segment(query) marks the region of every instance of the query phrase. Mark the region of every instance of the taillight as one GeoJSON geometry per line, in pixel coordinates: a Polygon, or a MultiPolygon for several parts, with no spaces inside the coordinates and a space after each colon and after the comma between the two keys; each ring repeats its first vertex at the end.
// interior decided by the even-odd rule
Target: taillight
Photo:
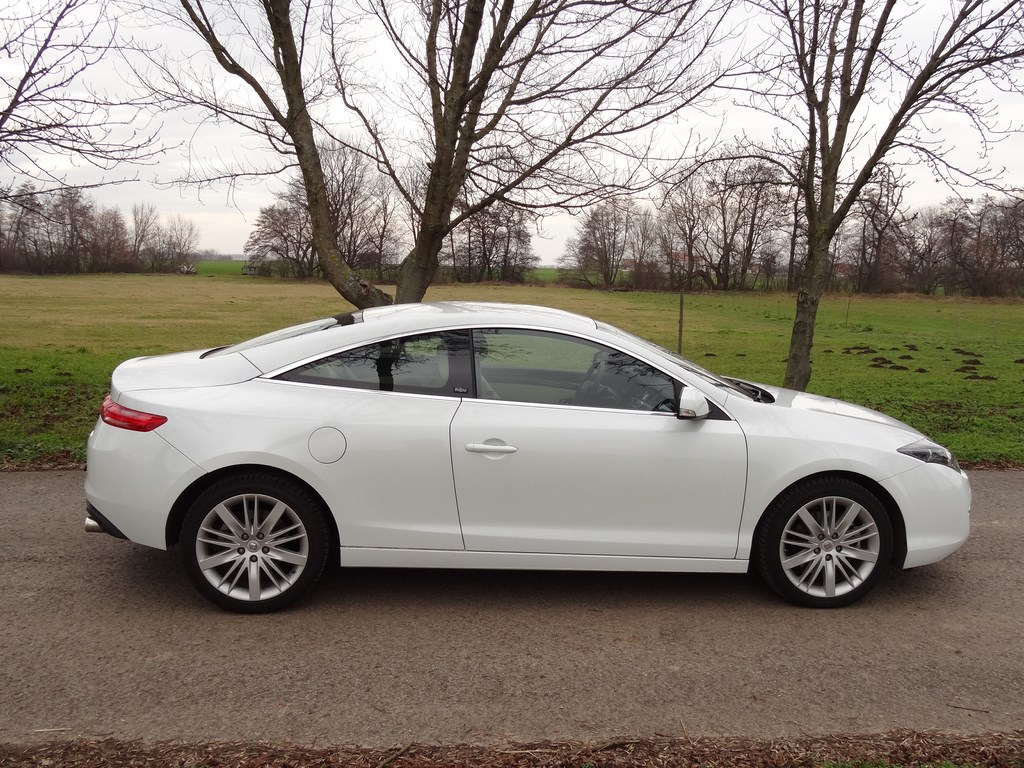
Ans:
{"type": "Polygon", "coordinates": [[[152,431],[168,421],[167,417],[135,410],[115,403],[108,394],[101,405],[101,420],[109,425],[127,430],[145,432],[152,431]]]}

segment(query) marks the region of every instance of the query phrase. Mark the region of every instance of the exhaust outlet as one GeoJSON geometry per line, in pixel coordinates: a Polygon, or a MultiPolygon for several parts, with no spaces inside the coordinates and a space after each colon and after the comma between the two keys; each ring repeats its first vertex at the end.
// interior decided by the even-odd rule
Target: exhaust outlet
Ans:
{"type": "Polygon", "coordinates": [[[84,524],[85,533],[104,533],[122,539],[128,538],[123,533],[100,513],[91,503],[86,503],[87,513],[84,524]]]}

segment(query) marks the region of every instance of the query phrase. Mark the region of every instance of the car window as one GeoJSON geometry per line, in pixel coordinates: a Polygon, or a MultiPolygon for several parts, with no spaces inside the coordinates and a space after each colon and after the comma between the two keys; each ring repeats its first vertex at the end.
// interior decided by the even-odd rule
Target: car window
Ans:
{"type": "Polygon", "coordinates": [[[231,354],[245,351],[269,344],[339,326],[346,326],[362,322],[362,311],[357,311],[353,313],[346,313],[277,330],[233,345],[217,347],[206,351],[201,357],[205,358],[231,354]]]}
{"type": "Polygon", "coordinates": [[[277,377],[289,381],[385,391],[460,396],[468,392],[462,362],[468,361],[468,341],[465,333],[434,333],[391,339],[335,354],[301,366],[277,377]]]}
{"type": "Polygon", "coordinates": [[[485,399],[649,411],[674,412],[678,395],[676,382],[669,376],[632,356],[591,341],[556,333],[518,329],[476,329],[473,334],[474,362],[477,397],[485,399]]]}
{"type": "Polygon", "coordinates": [[[741,387],[734,382],[716,374],[677,353],[648,340],[611,325],[598,321],[598,328],[630,340],[657,353],[667,357],[707,382],[736,393],[748,399],[755,399],[750,391],[741,387]]]}

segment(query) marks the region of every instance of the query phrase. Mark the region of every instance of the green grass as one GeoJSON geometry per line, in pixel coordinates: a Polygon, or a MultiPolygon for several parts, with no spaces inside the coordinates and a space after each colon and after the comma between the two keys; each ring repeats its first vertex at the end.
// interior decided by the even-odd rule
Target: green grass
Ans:
{"type": "Polygon", "coordinates": [[[558,279],[559,269],[555,267],[539,267],[527,273],[526,277],[527,283],[553,283],[558,279]]]}
{"type": "Polygon", "coordinates": [[[242,276],[242,269],[245,262],[236,260],[209,260],[205,261],[199,261],[195,263],[197,275],[202,277],[209,276],[242,276]]]}
{"type": "MultiPolygon", "coordinates": [[[[296,322],[339,312],[349,307],[326,284],[233,276],[115,275],[64,277],[0,277],[0,466],[84,460],[84,444],[115,365],[128,357],[229,343],[296,322]]],[[[820,307],[810,390],[880,409],[909,423],[952,448],[961,460],[1024,466],[1024,363],[1024,302],[995,302],[907,297],[825,297],[820,307]]],[[[771,384],[782,383],[793,310],[792,296],[754,294],[709,294],[685,296],[683,354],[716,371],[771,384]]],[[[674,349],[677,340],[678,296],[669,294],[603,293],[542,284],[522,287],[491,285],[436,286],[427,295],[428,300],[462,298],[542,304],[596,316],[674,349]]]]}

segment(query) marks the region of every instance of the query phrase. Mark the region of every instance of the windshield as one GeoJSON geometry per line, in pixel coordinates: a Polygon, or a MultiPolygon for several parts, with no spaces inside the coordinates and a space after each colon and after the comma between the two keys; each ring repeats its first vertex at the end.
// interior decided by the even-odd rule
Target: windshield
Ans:
{"type": "Polygon", "coordinates": [[[708,370],[688,359],[655,343],[611,325],[599,321],[597,326],[601,329],[629,340],[636,344],[660,355],[666,357],[705,381],[718,387],[740,395],[748,399],[752,399],[750,393],[742,389],[732,382],[708,370]]]}
{"type": "Polygon", "coordinates": [[[361,321],[361,313],[355,312],[321,319],[273,331],[233,345],[216,348],[204,353],[203,358],[241,352],[267,344],[323,330],[340,325],[348,325],[361,321]]]}

